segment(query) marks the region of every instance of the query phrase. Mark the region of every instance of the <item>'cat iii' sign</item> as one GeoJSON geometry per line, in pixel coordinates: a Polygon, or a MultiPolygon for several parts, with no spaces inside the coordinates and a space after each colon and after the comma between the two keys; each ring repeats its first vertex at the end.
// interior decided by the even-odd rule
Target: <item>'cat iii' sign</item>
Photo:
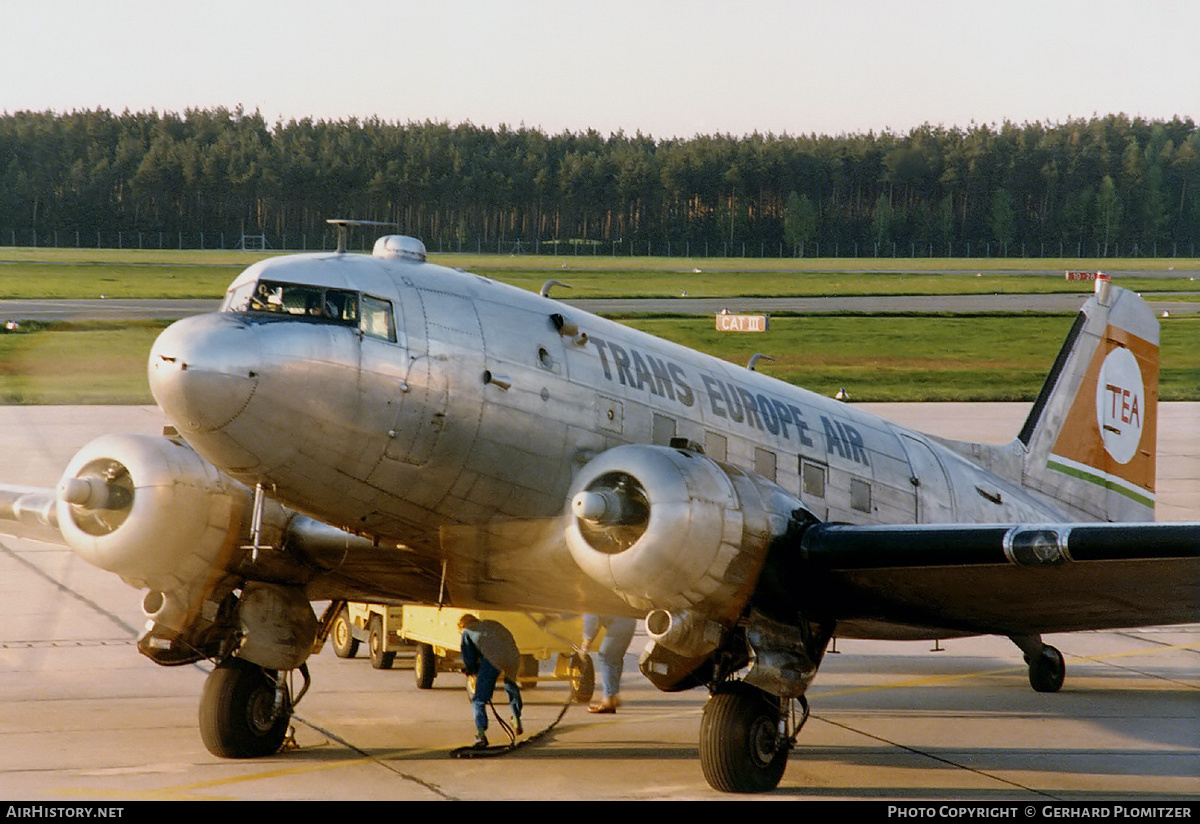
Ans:
{"type": "Polygon", "coordinates": [[[764,332],[768,330],[769,324],[769,315],[745,315],[731,314],[724,311],[716,315],[716,327],[717,331],[734,332],[764,332]]]}

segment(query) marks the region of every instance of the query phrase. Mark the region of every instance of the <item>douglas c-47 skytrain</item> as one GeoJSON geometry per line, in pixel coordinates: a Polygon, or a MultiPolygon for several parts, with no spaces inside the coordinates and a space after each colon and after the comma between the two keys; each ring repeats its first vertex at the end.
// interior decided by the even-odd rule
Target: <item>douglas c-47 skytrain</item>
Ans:
{"type": "Polygon", "coordinates": [[[149,355],[149,385],[171,426],[161,437],[107,435],[81,449],[55,489],[0,488],[0,517],[54,528],[79,555],[141,589],[151,623],[138,649],[161,665],[214,661],[201,701],[200,732],[211,753],[235,758],[271,755],[281,747],[295,703],[308,687],[307,660],[345,600],[637,616],[651,635],[640,669],[661,690],[708,689],[699,753],[706,780],[721,791],[762,791],[777,786],[808,711],[804,696],[831,638],[931,639],[984,634],[1006,635],[1023,652],[1034,690],[1056,692],[1064,681],[1064,658],[1041,640],[1042,633],[1196,621],[1200,572],[1200,524],[1153,524],[1158,356],[1158,322],[1138,296],[1102,281],[1083,307],[1021,432],[1004,447],[952,442],[904,429],[849,406],[490,279],[426,262],[425,246],[411,237],[380,237],[372,255],[338,252],[284,256],[255,263],[234,280],[219,311],[179,321],[163,332],[149,355]],[[319,619],[310,602],[333,602],[319,619]]]}

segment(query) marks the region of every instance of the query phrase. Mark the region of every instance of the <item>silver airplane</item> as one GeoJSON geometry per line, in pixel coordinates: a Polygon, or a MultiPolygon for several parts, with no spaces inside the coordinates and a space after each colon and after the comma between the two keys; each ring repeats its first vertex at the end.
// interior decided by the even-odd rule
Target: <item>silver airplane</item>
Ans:
{"type": "Polygon", "coordinates": [[[143,590],[149,624],[138,650],[163,666],[213,660],[200,703],[200,734],[212,754],[235,758],[271,755],[282,746],[294,706],[310,685],[306,663],[346,600],[629,615],[644,618],[650,638],[640,668],[663,691],[707,687],[699,757],[707,781],[720,791],[755,792],[777,787],[808,711],[804,696],[831,638],[931,639],[986,634],[1006,635],[1023,653],[1034,690],[1056,692],[1064,680],[1064,657],[1041,639],[1042,633],[1196,621],[1198,615],[1200,524],[1154,524],[1158,322],[1137,295],[1102,281],[1084,305],[1021,432],[1006,446],[960,443],[907,430],[855,408],[572,308],[542,295],[428,262],[418,239],[388,234],[368,254],[327,253],[284,256],[255,263],[234,280],[219,311],[179,321],[160,334],[148,359],[149,386],[171,425],[162,437],[108,435],[89,443],[69,463],[56,489],[0,488],[0,517],[52,530],[82,557],[143,590]],[[332,602],[319,619],[310,602],[332,602]]]}

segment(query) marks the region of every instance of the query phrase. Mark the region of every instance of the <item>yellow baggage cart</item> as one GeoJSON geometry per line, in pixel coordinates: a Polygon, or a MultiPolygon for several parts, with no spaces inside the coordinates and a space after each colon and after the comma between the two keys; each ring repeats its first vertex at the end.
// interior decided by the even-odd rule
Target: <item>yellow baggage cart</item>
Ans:
{"type": "Polygon", "coordinates": [[[331,644],[339,657],[354,657],[360,642],[367,641],[373,667],[386,669],[392,666],[397,651],[408,648],[413,650],[415,683],[419,689],[430,689],[439,673],[461,671],[459,618],[467,613],[503,624],[513,635],[521,655],[521,671],[516,678],[525,689],[546,681],[569,681],[574,700],[585,703],[591,699],[596,683],[591,657],[577,651],[583,627],[580,616],[413,605],[395,606],[349,603],[336,617],[330,631],[331,644]],[[543,675],[542,662],[551,662],[543,675]]]}

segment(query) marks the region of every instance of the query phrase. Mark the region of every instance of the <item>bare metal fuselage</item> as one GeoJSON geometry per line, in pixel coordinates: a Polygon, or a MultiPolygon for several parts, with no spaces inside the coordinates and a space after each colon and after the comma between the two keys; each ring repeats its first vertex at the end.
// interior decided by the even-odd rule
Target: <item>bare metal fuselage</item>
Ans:
{"type": "Polygon", "coordinates": [[[0,487],[0,519],[53,529],[79,556],[142,589],[150,626],[137,649],[161,665],[217,660],[201,701],[200,731],[210,753],[238,758],[273,754],[282,745],[295,700],[284,672],[300,671],[347,599],[644,616],[650,639],[638,667],[661,690],[706,686],[712,694],[701,723],[701,763],[712,787],[742,793],[776,786],[806,713],[788,713],[787,701],[803,698],[833,635],[888,638],[997,634],[1010,638],[1025,657],[1032,689],[1054,693],[1064,684],[1065,662],[1042,633],[1195,621],[1200,578],[1200,524],[1153,523],[1159,347],[1158,320],[1138,296],[1097,276],[1021,432],[1006,446],[958,443],[909,431],[851,407],[483,277],[428,264],[420,240],[390,234],[377,240],[373,255],[295,255],[257,263],[234,280],[220,312],[182,320],[159,336],[148,363],[152,392],[177,432],[99,437],[75,453],[56,488],[0,487]],[[332,600],[319,622],[313,600],[332,600]]]}
{"type": "Polygon", "coordinates": [[[461,600],[568,609],[630,609],[580,575],[561,544],[573,476],[593,457],[621,444],[667,444],[679,438],[701,446],[709,457],[764,477],[793,495],[818,519],[864,524],[1044,522],[1076,518],[941,444],[837,402],[489,279],[435,265],[357,255],[328,254],[277,258],[249,268],[232,286],[267,278],[354,290],[391,302],[395,313],[394,341],[320,319],[227,311],[183,320],[161,335],[150,357],[150,377],[155,396],[177,428],[203,456],[246,485],[262,484],[281,503],[353,533],[448,561],[449,584],[461,600]]]}

